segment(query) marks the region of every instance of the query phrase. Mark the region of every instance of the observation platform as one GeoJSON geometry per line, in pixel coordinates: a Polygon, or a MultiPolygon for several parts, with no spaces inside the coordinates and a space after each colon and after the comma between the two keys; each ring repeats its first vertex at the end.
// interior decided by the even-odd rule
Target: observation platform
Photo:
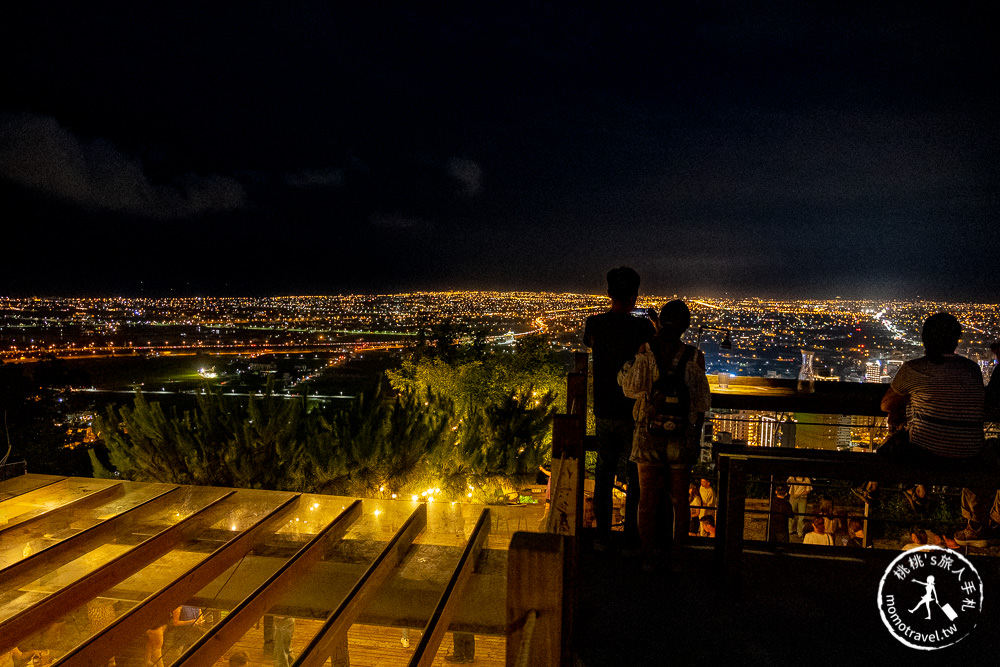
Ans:
{"type": "MultiPolygon", "coordinates": [[[[172,611],[183,604],[201,609],[204,620],[189,647],[168,630],[161,664],[227,665],[230,653],[246,650],[253,665],[275,665],[267,639],[281,619],[295,619],[290,646],[296,665],[372,666],[443,665],[456,652],[455,633],[475,636],[475,665],[511,665],[510,583],[523,579],[526,589],[544,591],[564,583],[530,570],[509,578],[515,534],[538,529],[542,506],[482,507],[477,505],[348,498],[284,492],[197,487],[25,474],[0,482],[0,667],[15,646],[45,651],[61,665],[104,665],[114,656],[117,667],[145,664],[149,629],[167,624],[172,611]]],[[[593,552],[587,528],[572,537],[570,611],[549,637],[570,628],[572,640],[562,665],[655,665],[680,660],[690,664],[842,664],[859,661],[984,663],[995,658],[1000,617],[1000,558],[986,550],[967,553],[982,578],[985,602],[977,630],[958,644],[928,654],[903,645],[884,626],[876,604],[879,581],[899,551],[791,545],[783,549],[755,542],[744,530],[745,491],[753,475],[787,475],[791,467],[808,474],[864,480],[871,470],[891,481],[928,474],[879,468],[876,458],[852,452],[829,452],[813,458],[794,448],[759,448],[761,454],[719,450],[720,464],[719,539],[693,541],[676,568],[649,573],[619,552],[593,552]]],[[[819,383],[801,392],[791,382],[729,381],[729,387],[712,386],[714,409],[876,416],[884,386],[819,383]]],[[[577,414],[558,416],[554,441],[583,450],[586,399],[570,402],[577,414]]],[[[571,389],[586,391],[586,374],[569,379],[571,389]]]]}
{"type": "Polygon", "coordinates": [[[454,650],[452,632],[474,633],[477,664],[502,665],[505,659],[507,551],[513,532],[536,529],[542,516],[541,506],[486,507],[473,504],[362,499],[270,491],[240,490],[27,474],[0,483],[0,660],[15,647],[43,651],[63,664],[99,665],[114,657],[117,665],[143,665],[148,629],[164,625],[181,604],[201,609],[202,618],[186,647],[179,634],[167,629],[162,664],[227,665],[231,652],[245,649],[254,665],[274,665],[268,633],[285,618],[294,619],[291,648],[297,664],[322,664],[332,656],[336,665],[439,665],[454,650]]]}
{"type": "Polygon", "coordinates": [[[585,546],[581,549],[578,603],[574,635],[578,660],[588,666],[681,664],[690,665],[888,665],[921,664],[984,665],[996,662],[1000,619],[1000,558],[974,554],[969,556],[984,581],[985,600],[983,614],[976,629],[962,641],[939,650],[926,651],[909,648],[894,638],[883,623],[877,605],[878,585],[886,567],[899,552],[874,549],[864,558],[811,553],[809,547],[784,551],[751,549],[744,555],[737,578],[724,577],[707,539],[687,550],[678,571],[642,572],[638,559],[625,557],[616,552],[594,552],[585,546]]]}

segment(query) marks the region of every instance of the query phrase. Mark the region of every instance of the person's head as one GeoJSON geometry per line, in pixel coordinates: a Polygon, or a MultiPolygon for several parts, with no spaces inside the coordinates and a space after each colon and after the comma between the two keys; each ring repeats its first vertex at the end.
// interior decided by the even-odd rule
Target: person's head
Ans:
{"type": "Polygon", "coordinates": [[[637,298],[640,281],[640,276],[636,271],[628,267],[620,267],[610,270],[607,275],[608,295],[613,301],[620,303],[630,308],[634,307],[635,302],[637,298]]]}
{"type": "Polygon", "coordinates": [[[715,524],[714,517],[710,515],[705,516],[701,517],[700,522],[705,531],[711,534],[714,534],[716,528],[715,524]]]}
{"type": "Polygon", "coordinates": [[[775,486],[775,495],[782,498],[786,497],[788,494],[788,486],[784,484],[779,484],[775,486]]]}
{"type": "Polygon", "coordinates": [[[862,521],[853,518],[848,520],[848,530],[851,535],[855,535],[862,530],[863,526],[862,521]]]}
{"type": "Polygon", "coordinates": [[[921,335],[926,354],[931,357],[939,357],[945,354],[950,354],[954,352],[962,335],[962,326],[953,315],[942,312],[929,316],[924,323],[921,335]]]}
{"type": "Polygon", "coordinates": [[[926,531],[922,528],[918,526],[915,526],[911,528],[910,540],[914,543],[923,545],[928,544],[928,537],[926,531]]]}
{"type": "Polygon", "coordinates": [[[229,656],[229,663],[230,667],[243,667],[249,663],[249,655],[244,651],[236,651],[229,656]]]}
{"type": "Polygon", "coordinates": [[[820,534],[825,534],[825,523],[823,517],[816,516],[812,520],[812,524],[814,531],[820,534]]]}
{"type": "Polygon", "coordinates": [[[672,300],[664,305],[661,309],[658,319],[661,332],[665,335],[678,338],[689,328],[691,317],[689,308],[682,300],[672,300]]]}
{"type": "Polygon", "coordinates": [[[706,478],[701,478],[700,481],[700,486],[704,488],[711,488],[711,480],[706,478]]]}

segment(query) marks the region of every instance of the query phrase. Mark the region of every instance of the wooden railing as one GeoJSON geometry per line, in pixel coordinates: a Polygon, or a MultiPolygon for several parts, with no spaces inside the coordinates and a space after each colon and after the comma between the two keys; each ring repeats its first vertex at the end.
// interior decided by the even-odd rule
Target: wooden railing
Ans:
{"type": "Polygon", "coordinates": [[[720,565],[728,575],[736,576],[743,556],[745,542],[744,535],[748,479],[754,475],[772,476],[779,479],[795,476],[887,483],[930,484],[959,487],[1000,488],[1000,469],[991,463],[963,468],[946,468],[908,463],[872,454],[821,450],[718,446],[714,454],[719,478],[719,500],[715,552],[720,565]]]}
{"type": "Polygon", "coordinates": [[[513,535],[508,554],[506,637],[506,664],[510,667],[523,666],[560,667],[572,664],[573,610],[575,606],[579,537],[583,523],[584,465],[587,400],[587,353],[577,353],[576,369],[567,376],[567,413],[554,416],[549,518],[546,532],[536,533],[518,532],[513,535]]]}

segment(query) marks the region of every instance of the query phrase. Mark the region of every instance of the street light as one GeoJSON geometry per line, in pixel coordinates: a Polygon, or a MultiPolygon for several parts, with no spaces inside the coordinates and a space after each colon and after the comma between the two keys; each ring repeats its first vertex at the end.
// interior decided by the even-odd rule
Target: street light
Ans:
{"type": "Polygon", "coordinates": [[[732,350],[731,330],[727,328],[715,327],[703,325],[699,325],[698,329],[697,348],[700,349],[703,331],[712,331],[722,333],[724,334],[722,341],[720,343],[720,348],[728,350],[732,350]]]}

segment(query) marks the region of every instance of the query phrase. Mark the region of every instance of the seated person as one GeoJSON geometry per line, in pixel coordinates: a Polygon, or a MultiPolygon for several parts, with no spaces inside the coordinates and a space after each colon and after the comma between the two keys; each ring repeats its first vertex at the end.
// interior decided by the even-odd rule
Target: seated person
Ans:
{"type": "Polygon", "coordinates": [[[847,531],[846,535],[842,536],[841,542],[841,546],[864,547],[864,534],[862,522],[856,518],[850,518],[847,522],[847,531]]]}
{"type": "Polygon", "coordinates": [[[823,545],[832,546],[833,542],[832,536],[825,532],[825,522],[823,516],[817,516],[812,519],[812,524],[813,530],[805,535],[803,539],[803,544],[823,545]]]}
{"type": "Polygon", "coordinates": [[[910,531],[910,542],[904,545],[901,550],[905,551],[920,548],[928,545],[928,536],[926,531],[922,528],[918,526],[913,526],[910,531]]]}
{"type": "Polygon", "coordinates": [[[788,526],[793,517],[793,510],[788,498],[789,494],[788,486],[784,484],[777,484],[770,502],[770,519],[768,541],[780,543],[789,543],[789,537],[788,526]]]}

